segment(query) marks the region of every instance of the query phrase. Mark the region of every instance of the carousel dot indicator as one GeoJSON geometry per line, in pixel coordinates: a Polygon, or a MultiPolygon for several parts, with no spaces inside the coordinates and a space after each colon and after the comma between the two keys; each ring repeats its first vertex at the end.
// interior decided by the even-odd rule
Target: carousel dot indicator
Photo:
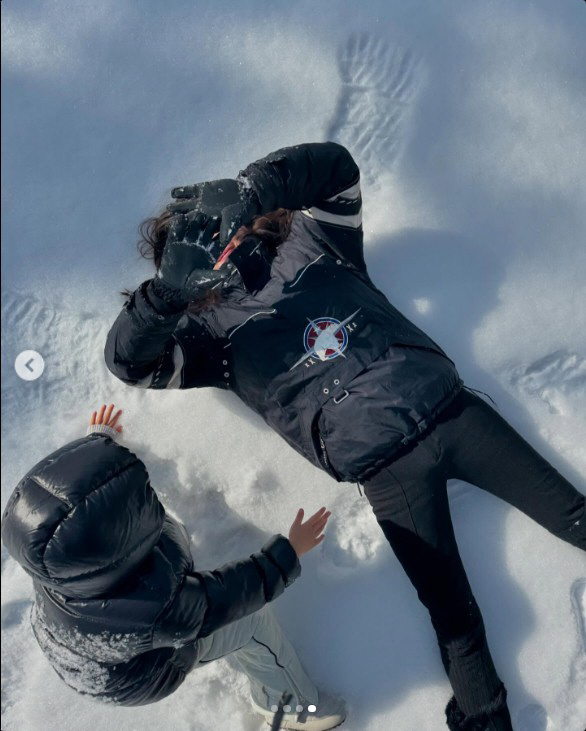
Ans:
{"type": "Polygon", "coordinates": [[[270,708],[271,712],[272,712],[276,713],[279,710],[278,705],[272,705],[270,708]]]}
{"type": "Polygon", "coordinates": [[[312,704],[311,703],[308,707],[308,711],[311,713],[315,713],[317,709],[316,705],[312,704]]]}

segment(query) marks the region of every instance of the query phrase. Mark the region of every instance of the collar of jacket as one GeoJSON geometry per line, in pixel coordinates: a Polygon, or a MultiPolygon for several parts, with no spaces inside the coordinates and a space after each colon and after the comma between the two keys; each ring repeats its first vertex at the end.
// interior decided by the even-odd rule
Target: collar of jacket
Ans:
{"type": "Polygon", "coordinates": [[[270,279],[272,262],[276,253],[268,247],[259,236],[252,234],[245,238],[229,257],[229,262],[239,273],[244,286],[249,293],[254,294],[264,288],[270,279]]]}

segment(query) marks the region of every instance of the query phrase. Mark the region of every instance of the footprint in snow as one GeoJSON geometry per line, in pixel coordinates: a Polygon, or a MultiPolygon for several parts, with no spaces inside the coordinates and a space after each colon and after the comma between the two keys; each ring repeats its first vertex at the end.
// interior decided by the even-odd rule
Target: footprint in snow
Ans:
{"type": "Polygon", "coordinates": [[[99,394],[108,392],[108,384],[111,380],[104,364],[103,350],[108,326],[93,316],[57,309],[30,295],[6,289],[2,296],[2,316],[3,322],[2,345],[2,387],[3,413],[5,417],[17,418],[31,411],[48,410],[77,403],[91,403],[99,394]],[[13,366],[15,358],[21,350],[32,349],[40,353],[45,361],[45,371],[38,380],[26,382],[17,377],[13,366]]]}
{"type": "Polygon", "coordinates": [[[572,609],[575,617],[578,634],[578,641],[569,674],[569,681],[560,693],[557,699],[552,705],[553,719],[549,719],[545,713],[540,714],[532,709],[540,707],[529,706],[519,714],[519,731],[561,731],[584,728],[583,719],[584,693],[584,678],[586,674],[586,577],[575,580],[570,590],[570,597],[572,609]],[[543,717],[545,725],[537,725],[543,717]]]}
{"type": "Polygon", "coordinates": [[[586,406],[586,358],[574,353],[562,349],[547,355],[526,366],[517,367],[511,371],[510,378],[512,385],[516,388],[539,398],[546,403],[552,414],[566,413],[568,409],[574,410],[579,402],[586,406]]]}
{"type": "Polygon", "coordinates": [[[351,573],[355,570],[359,570],[365,563],[373,560],[386,542],[382,533],[373,515],[369,503],[364,499],[359,499],[350,492],[338,499],[332,509],[333,515],[328,528],[328,540],[323,544],[322,553],[326,561],[324,566],[329,565],[330,569],[336,573],[340,571],[351,573]],[[344,515],[343,521],[336,519],[335,515],[344,515]]]}
{"type": "Polygon", "coordinates": [[[586,579],[582,578],[575,581],[571,589],[571,598],[573,610],[575,615],[582,649],[583,653],[586,654],[586,579]]]}
{"type": "Polygon", "coordinates": [[[341,50],[338,63],[343,86],[336,110],[328,132],[328,138],[348,147],[359,163],[363,179],[372,184],[380,173],[390,169],[400,153],[405,137],[404,118],[421,83],[421,64],[409,50],[396,47],[383,38],[365,32],[353,34],[341,50]]]}

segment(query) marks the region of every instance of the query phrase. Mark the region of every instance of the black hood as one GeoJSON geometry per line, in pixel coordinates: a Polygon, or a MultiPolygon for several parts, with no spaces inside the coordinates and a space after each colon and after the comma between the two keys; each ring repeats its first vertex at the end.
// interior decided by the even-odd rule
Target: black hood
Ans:
{"type": "Polygon", "coordinates": [[[45,585],[71,597],[95,597],[106,593],[146,557],[159,540],[165,516],[164,509],[151,486],[145,466],[132,452],[107,437],[94,435],[69,443],[40,462],[23,478],[8,501],[2,520],[2,538],[9,552],[31,576],[45,585]]]}

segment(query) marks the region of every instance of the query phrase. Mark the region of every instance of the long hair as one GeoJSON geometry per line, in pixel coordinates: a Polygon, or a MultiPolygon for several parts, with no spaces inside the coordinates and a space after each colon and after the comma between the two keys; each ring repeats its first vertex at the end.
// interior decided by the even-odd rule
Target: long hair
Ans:
{"type": "Polygon", "coordinates": [[[169,211],[165,211],[157,216],[148,218],[139,225],[139,239],[137,243],[137,247],[140,254],[143,258],[153,260],[154,264],[157,269],[160,267],[161,259],[169,229],[169,225],[172,215],[169,211]]]}
{"type": "MultiPolygon", "coordinates": [[[[275,249],[286,240],[290,233],[293,214],[292,210],[280,208],[272,212],[254,218],[250,225],[243,226],[236,232],[235,237],[241,241],[248,235],[253,234],[258,237],[271,249],[275,249]]],[[[143,258],[152,260],[156,268],[159,268],[169,229],[169,225],[172,215],[169,211],[165,211],[157,216],[148,218],[139,225],[139,239],[137,243],[138,251],[143,258]]],[[[191,303],[187,309],[191,312],[197,312],[221,301],[221,290],[209,290],[203,297],[191,303]]],[[[129,297],[130,292],[124,291],[124,295],[129,297]]]]}
{"type": "Polygon", "coordinates": [[[276,249],[279,245],[285,241],[291,230],[293,211],[288,209],[280,208],[272,212],[256,217],[249,226],[244,226],[236,233],[240,238],[244,238],[247,234],[254,234],[260,238],[268,247],[276,249]]]}

